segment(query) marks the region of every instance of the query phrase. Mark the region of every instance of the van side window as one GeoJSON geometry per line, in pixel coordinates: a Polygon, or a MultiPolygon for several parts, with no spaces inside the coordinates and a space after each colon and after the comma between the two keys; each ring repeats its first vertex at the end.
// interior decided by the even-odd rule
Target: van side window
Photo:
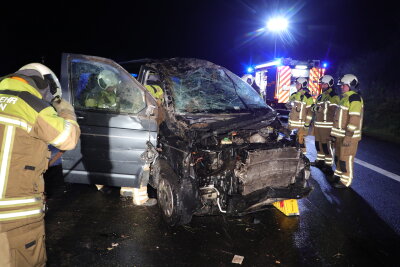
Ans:
{"type": "Polygon", "coordinates": [[[128,74],[110,65],[97,62],[93,62],[82,59],[76,59],[71,62],[71,87],[74,97],[74,104],[75,108],[83,110],[87,109],[94,110],[99,110],[116,113],[138,113],[146,107],[145,96],[143,91],[139,88],[128,74]]]}

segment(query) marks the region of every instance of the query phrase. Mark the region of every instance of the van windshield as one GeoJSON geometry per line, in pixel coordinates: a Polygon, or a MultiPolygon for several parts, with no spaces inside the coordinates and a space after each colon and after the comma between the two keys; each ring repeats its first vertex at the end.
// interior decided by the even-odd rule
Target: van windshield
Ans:
{"type": "Polygon", "coordinates": [[[250,112],[256,109],[271,109],[250,85],[228,70],[224,68],[203,60],[191,59],[179,59],[179,64],[175,64],[172,68],[170,64],[174,59],[168,61],[168,66],[164,65],[163,71],[164,79],[171,90],[176,112],[179,113],[233,113],[250,112]]]}

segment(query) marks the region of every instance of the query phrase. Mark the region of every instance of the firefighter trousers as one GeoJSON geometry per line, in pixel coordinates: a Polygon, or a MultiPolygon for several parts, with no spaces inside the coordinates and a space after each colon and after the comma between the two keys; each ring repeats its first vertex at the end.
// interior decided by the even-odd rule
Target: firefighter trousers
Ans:
{"type": "Polygon", "coordinates": [[[297,141],[303,154],[306,154],[306,149],[304,137],[308,135],[308,129],[306,130],[303,128],[299,128],[297,132],[297,141]]]}
{"type": "Polygon", "coordinates": [[[337,138],[335,144],[335,159],[336,169],[334,173],[335,175],[340,177],[341,182],[348,187],[351,185],[353,178],[354,162],[354,158],[356,154],[358,146],[358,141],[352,141],[350,146],[343,146],[343,138],[337,138]]]}
{"type": "Polygon", "coordinates": [[[44,221],[42,218],[41,220],[31,223],[19,226],[7,231],[0,232],[0,267],[12,267],[45,266],[47,259],[45,245],[45,236],[44,221]]]}
{"type": "Polygon", "coordinates": [[[325,165],[332,166],[333,164],[333,148],[330,139],[331,128],[321,128],[315,127],[314,131],[315,137],[315,145],[317,153],[317,161],[324,161],[325,165]]]}

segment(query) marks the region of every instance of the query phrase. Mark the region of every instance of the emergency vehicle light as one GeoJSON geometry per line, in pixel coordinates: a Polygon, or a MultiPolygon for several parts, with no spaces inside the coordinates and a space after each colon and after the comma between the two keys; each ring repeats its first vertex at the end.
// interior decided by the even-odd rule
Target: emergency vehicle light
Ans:
{"type": "Polygon", "coordinates": [[[248,73],[251,73],[255,70],[251,67],[248,67],[247,70],[248,73]]]}
{"type": "Polygon", "coordinates": [[[329,63],[325,62],[323,64],[323,68],[327,68],[328,64],[329,63]]]}
{"type": "Polygon", "coordinates": [[[295,68],[298,69],[303,69],[303,70],[308,68],[308,66],[306,65],[296,65],[295,68]]]}
{"type": "Polygon", "coordinates": [[[281,64],[281,59],[276,60],[271,62],[268,62],[264,64],[262,64],[255,66],[255,69],[258,69],[272,66],[276,66],[281,64]]]}

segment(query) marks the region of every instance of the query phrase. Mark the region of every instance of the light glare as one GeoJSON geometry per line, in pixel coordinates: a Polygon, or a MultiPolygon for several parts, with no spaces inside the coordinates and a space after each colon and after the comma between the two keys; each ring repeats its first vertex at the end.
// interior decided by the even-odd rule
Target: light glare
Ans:
{"type": "Polygon", "coordinates": [[[277,32],[284,31],[286,30],[288,26],[288,20],[282,17],[275,17],[277,18],[271,18],[268,22],[267,24],[267,28],[271,31],[277,32]]]}

